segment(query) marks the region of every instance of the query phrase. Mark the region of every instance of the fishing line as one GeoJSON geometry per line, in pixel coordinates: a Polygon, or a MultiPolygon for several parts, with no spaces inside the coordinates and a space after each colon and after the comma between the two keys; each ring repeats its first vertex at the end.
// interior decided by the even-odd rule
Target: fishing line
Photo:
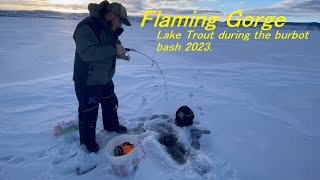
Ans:
{"type": "Polygon", "coordinates": [[[131,51],[136,52],[145,56],[152,61],[152,65],[155,64],[156,64],[157,68],[159,69],[161,74],[163,78],[165,83],[164,82],[166,93],[166,101],[168,98],[168,93],[167,86],[167,82],[162,70],[158,64],[157,64],[155,60],[152,59],[152,58],[145,54],[141,52],[131,48],[125,48],[126,51],[131,51]]]}

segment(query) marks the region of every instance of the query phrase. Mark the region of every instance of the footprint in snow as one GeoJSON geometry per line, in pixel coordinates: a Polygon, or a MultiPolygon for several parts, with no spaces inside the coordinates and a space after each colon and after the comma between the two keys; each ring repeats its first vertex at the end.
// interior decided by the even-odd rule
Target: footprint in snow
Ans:
{"type": "Polygon", "coordinates": [[[54,165],[58,165],[64,162],[66,162],[70,159],[75,157],[78,153],[76,151],[76,153],[69,155],[65,155],[62,157],[57,158],[55,159],[51,162],[53,166],[54,165]]]}
{"type": "Polygon", "coordinates": [[[42,158],[46,157],[47,155],[45,150],[43,150],[40,152],[39,153],[37,157],[42,158]]]}
{"type": "Polygon", "coordinates": [[[198,110],[199,110],[199,114],[202,116],[206,115],[205,114],[205,113],[201,105],[200,105],[195,108],[198,110]]]}
{"type": "Polygon", "coordinates": [[[60,159],[56,159],[52,161],[52,165],[56,165],[60,164],[65,160],[62,158],[58,158],[60,159]]]}
{"type": "Polygon", "coordinates": [[[194,75],[195,76],[191,76],[195,79],[198,80],[198,77],[194,75]]]}
{"type": "Polygon", "coordinates": [[[23,157],[14,157],[12,158],[8,161],[7,162],[8,164],[17,165],[25,161],[25,158],[23,157]]]}
{"type": "Polygon", "coordinates": [[[77,175],[82,175],[87,173],[93,170],[98,166],[96,165],[92,165],[92,166],[85,168],[78,168],[80,167],[76,168],[76,171],[77,175]]]}
{"type": "Polygon", "coordinates": [[[147,100],[144,96],[141,101],[141,105],[146,105],[147,104],[147,100]]]}
{"type": "Polygon", "coordinates": [[[13,157],[14,159],[14,155],[9,155],[1,157],[0,158],[0,162],[6,162],[12,159],[13,157]]]}
{"type": "Polygon", "coordinates": [[[165,114],[155,114],[151,116],[150,120],[159,119],[157,118],[165,119],[169,119],[169,115],[165,114]]]}

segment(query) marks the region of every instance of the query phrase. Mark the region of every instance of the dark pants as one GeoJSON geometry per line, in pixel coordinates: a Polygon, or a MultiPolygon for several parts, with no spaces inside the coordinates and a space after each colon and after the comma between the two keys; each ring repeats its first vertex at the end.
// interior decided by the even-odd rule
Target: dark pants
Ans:
{"type": "Polygon", "coordinates": [[[108,84],[102,85],[88,86],[83,84],[75,83],[75,89],[77,98],[79,103],[78,112],[79,124],[80,144],[84,144],[87,145],[91,143],[95,143],[96,133],[95,128],[96,130],[96,125],[98,114],[99,106],[99,102],[101,105],[104,129],[110,131],[119,125],[118,117],[117,113],[118,101],[117,97],[114,92],[114,85],[112,80],[107,83],[108,84]]]}

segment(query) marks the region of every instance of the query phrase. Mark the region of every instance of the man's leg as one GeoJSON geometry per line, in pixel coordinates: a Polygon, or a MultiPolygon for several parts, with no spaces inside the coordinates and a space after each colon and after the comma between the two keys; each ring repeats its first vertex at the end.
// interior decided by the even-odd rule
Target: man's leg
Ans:
{"type": "Polygon", "coordinates": [[[101,101],[102,112],[103,120],[103,125],[105,130],[110,131],[115,131],[119,133],[123,133],[126,132],[127,129],[123,126],[119,125],[118,114],[117,116],[118,100],[116,95],[114,92],[114,85],[112,80],[111,80],[104,86],[102,90],[101,101]]]}
{"type": "Polygon", "coordinates": [[[95,140],[96,136],[96,132],[95,132],[99,106],[99,86],[90,86],[75,84],[75,87],[76,93],[79,103],[78,113],[79,123],[80,144],[85,144],[89,152],[96,152],[99,150],[99,146],[97,144],[95,140]]]}

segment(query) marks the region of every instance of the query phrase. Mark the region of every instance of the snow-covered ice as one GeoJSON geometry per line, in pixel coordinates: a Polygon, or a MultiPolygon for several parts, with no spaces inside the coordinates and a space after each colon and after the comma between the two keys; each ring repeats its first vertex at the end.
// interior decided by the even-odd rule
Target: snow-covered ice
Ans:
{"type": "MultiPolygon", "coordinates": [[[[126,29],[124,34],[120,37],[125,47],[131,47],[147,54],[156,60],[164,72],[168,86],[168,100],[166,101],[164,82],[157,68],[146,57],[130,52],[131,62],[118,61],[115,79],[115,90],[119,100],[119,112],[120,122],[132,129],[142,126],[146,131],[140,133],[147,156],[139,165],[138,171],[128,179],[234,179],[255,180],[284,179],[299,180],[303,179],[316,180],[320,178],[319,165],[320,135],[319,126],[320,90],[319,31],[311,31],[309,40],[263,41],[213,40],[213,51],[205,53],[185,52],[166,53],[155,51],[157,30],[150,27],[140,28],[137,22],[131,27],[126,29]],[[169,157],[161,144],[157,140],[158,134],[154,124],[165,124],[175,117],[175,112],[181,105],[187,105],[194,110],[196,118],[195,126],[201,129],[211,130],[212,134],[203,136],[200,140],[201,146],[199,151],[191,149],[188,128],[181,129],[172,125],[181,142],[191,151],[186,165],[179,165],[169,157]]],[[[0,136],[0,179],[119,179],[113,173],[105,154],[105,145],[116,133],[107,133],[102,130],[101,115],[98,119],[97,140],[101,148],[98,154],[88,154],[79,144],[79,137],[77,133],[58,138],[53,136],[52,129],[57,122],[73,119],[77,116],[77,101],[75,96],[72,78],[73,59],[75,46],[72,38],[72,34],[79,20],[11,17],[0,17],[0,136]]],[[[225,29],[220,27],[216,30],[220,32],[225,29]]],[[[251,29],[242,31],[255,31],[251,29]]]]}

